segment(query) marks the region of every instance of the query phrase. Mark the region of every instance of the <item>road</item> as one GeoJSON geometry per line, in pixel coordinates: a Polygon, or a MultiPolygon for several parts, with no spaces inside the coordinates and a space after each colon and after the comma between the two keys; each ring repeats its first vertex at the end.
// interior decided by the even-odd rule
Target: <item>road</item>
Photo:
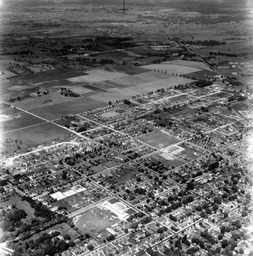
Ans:
{"type": "Polygon", "coordinates": [[[15,250],[10,249],[6,247],[5,243],[1,243],[0,246],[0,254],[1,256],[5,256],[12,255],[14,251],[15,250]]]}

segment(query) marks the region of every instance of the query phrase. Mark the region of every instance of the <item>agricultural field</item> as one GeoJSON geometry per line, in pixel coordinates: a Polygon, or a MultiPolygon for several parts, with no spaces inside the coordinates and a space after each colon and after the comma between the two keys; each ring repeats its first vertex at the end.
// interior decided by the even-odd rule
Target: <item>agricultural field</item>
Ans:
{"type": "Polygon", "coordinates": [[[114,79],[126,76],[126,74],[125,73],[115,72],[110,72],[100,69],[102,70],[92,70],[87,72],[87,74],[80,76],[69,78],[67,79],[71,82],[78,83],[82,83],[86,82],[87,83],[91,83],[102,82],[102,81],[114,79]]]}
{"type": "Polygon", "coordinates": [[[104,59],[109,60],[113,60],[111,61],[118,63],[116,62],[122,63],[124,61],[128,61],[136,58],[139,56],[130,52],[122,51],[118,50],[116,51],[110,51],[105,53],[101,53],[99,54],[93,55],[96,59],[96,60],[100,61],[104,59]]]}
{"type": "Polygon", "coordinates": [[[227,41],[227,44],[225,45],[211,46],[201,49],[194,50],[199,54],[204,56],[207,55],[208,57],[210,51],[211,52],[219,52],[227,54],[235,54],[239,56],[245,56],[249,53],[252,46],[252,39],[248,40],[244,40],[232,41],[227,41]]]}
{"type": "Polygon", "coordinates": [[[189,61],[178,60],[174,61],[169,61],[163,62],[159,64],[154,64],[143,66],[143,68],[145,68],[157,71],[158,72],[162,72],[170,74],[185,75],[189,73],[197,72],[202,70],[211,71],[210,68],[201,62],[189,61]]]}
{"type": "Polygon", "coordinates": [[[112,65],[108,66],[104,66],[105,70],[111,71],[115,71],[127,74],[128,75],[132,75],[139,74],[147,72],[148,71],[144,68],[135,66],[125,65],[112,65]]]}
{"type": "Polygon", "coordinates": [[[158,80],[167,79],[171,77],[172,76],[168,75],[152,71],[146,71],[148,72],[143,72],[138,74],[132,75],[130,75],[123,77],[111,80],[114,83],[126,86],[134,86],[147,83],[148,82],[153,82],[158,80]]]}
{"type": "Polygon", "coordinates": [[[0,121],[0,129],[3,133],[7,133],[14,130],[18,130],[26,127],[40,125],[38,124],[45,123],[45,121],[27,113],[11,108],[5,108],[2,112],[1,110],[1,115],[6,116],[7,121],[0,121]]]}
{"type": "Polygon", "coordinates": [[[205,79],[209,78],[214,79],[216,75],[217,76],[219,74],[213,71],[203,70],[199,70],[201,71],[198,71],[190,73],[187,74],[186,77],[194,79],[205,79]]]}
{"type": "Polygon", "coordinates": [[[130,98],[138,94],[138,95],[142,95],[158,89],[167,88],[173,88],[181,84],[184,84],[192,82],[193,80],[182,77],[178,77],[174,76],[166,79],[162,79],[151,82],[147,82],[134,86],[129,86],[125,88],[120,88],[120,83],[118,87],[119,88],[112,88],[108,89],[108,92],[104,93],[100,93],[92,95],[89,98],[99,101],[99,100],[104,102],[107,103],[110,101],[114,102],[116,98],[117,99],[121,99],[130,98]]]}
{"type": "MultiPolygon", "coordinates": [[[[22,147],[26,147],[28,150],[28,148],[51,142],[51,141],[59,139],[60,140],[69,140],[70,132],[53,124],[49,123],[45,123],[43,124],[30,127],[25,127],[25,128],[5,133],[5,141],[8,140],[17,140],[21,141],[22,147]]],[[[11,149],[10,152],[8,153],[11,153],[11,149]]],[[[5,143],[4,141],[3,144],[5,143]]]]}
{"type": "Polygon", "coordinates": [[[105,103],[101,101],[88,98],[80,98],[73,101],[70,101],[66,103],[61,103],[53,105],[31,110],[32,113],[47,119],[52,120],[60,118],[70,114],[75,114],[87,111],[90,109],[96,108],[100,107],[105,106],[105,103]]]}

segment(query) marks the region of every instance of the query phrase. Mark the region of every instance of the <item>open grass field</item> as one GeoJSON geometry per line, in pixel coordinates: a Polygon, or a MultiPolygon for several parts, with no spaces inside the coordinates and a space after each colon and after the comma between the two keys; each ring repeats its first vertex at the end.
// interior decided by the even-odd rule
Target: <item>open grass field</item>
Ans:
{"type": "Polygon", "coordinates": [[[207,65],[202,62],[198,61],[179,60],[175,60],[171,61],[167,61],[163,63],[169,64],[176,65],[184,67],[187,67],[198,68],[196,69],[211,71],[211,70],[207,65]]]}
{"type": "Polygon", "coordinates": [[[164,148],[177,143],[181,141],[179,140],[174,137],[170,135],[165,134],[159,131],[155,131],[150,133],[149,134],[140,136],[139,139],[151,145],[152,146],[159,148],[164,148]]]}
{"type": "Polygon", "coordinates": [[[75,217],[73,221],[74,221],[75,225],[79,230],[82,234],[89,233],[87,234],[94,235],[98,233],[99,233],[107,228],[111,227],[112,225],[117,223],[119,221],[116,215],[110,211],[99,207],[95,207],[86,211],[82,214],[78,216],[75,217]]]}
{"type": "Polygon", "coordinates": [[[149,71],[151,72],[146,72],[138,74],[132,75],[127,76],[111,80],[114,83],[126,86],[134,86],[147,83],[149,82],[153,82],[158,81],[164,79],[164,80],[170,78],[171,76],[167,74],[157,73],[159,72],[149,71]]]}
{"type": "Polygon", "coordinates": [[[184,150],[179,153],[178,155],[179,157],[186,156],[190,158],[195,159],[199,157],[205,153],[206,152],[202,149],[198,148],[188,145],[182,144],[183,145],[178,145],[184,149],[184,150]]]}
{"type": "Polygon", "coordinates": [[[232,109],[238,111],[251,111],[251,105],[247,102],[240,102],[236,103],[232,105],[232,109]]]}
{"type": "Polygon", "coordinates": [[[180,84],[184,84],[192,82],[193,80],[181,77],[174,76],[166,79],[157,80],[152,82],[148,82],[143,84],[137,87],[141,90],[142,88],[147,92],[163,88],[174,88],[174,86],[176,86],[180,84]]]}
{"type": "Polygon", "coordinates": [[[22,128],[30,126],[35,125],[42,123],[46,123],[43,120],[24,112],[18,111],[13,111],[16,112],[15,114],[11,115],[10,119],[6,121],[0,121],[0,130],[4,133],[8,132],[22,128]]]}
{"type": "Polygon", "coordinates": [[[129,75],[133,75],[142,73],[147,72],[147,70],[141,67],[132,66],[126,65],[113,65],[111,66],[110,66],[109,70],[112,70],[128,74],[129,75]]]}
{"type": "Polygon", "coordinates": [[[247,53],[251,52],[252,46],[252,38],[251,40],[244,41],[246,40],[241,41],[228,43],[225,45],[211,46],[201,49],[194,50],[197,52],[197,53],[204,56],[209,54],[209,52],[214,51],[218,51],[224,53],[232,54],[232,53],[236,54],[240,56],[240,55],[249,54],[247,53]]]}
{"type": "Polygon", "coordinates": [[[169,75],[171,74],[167,74],[153,71],[148,71],[150,72],[141,73],[134,76],[139,77],[143,79],[144,79],[149,82],[158,80],[167,79],[173,76],[169,75]]]}
{"type": "Polygon", "coordinates": [[[31,112],[40,116],[47,119],[52,120],[59,118],[60,118],[69,114],[75,114],[87,111],[90,109],[98,108],[106,105],[105,102],[99,101],[99,97],[98,100],[91,99],[86,97],[87,98],[77,98],[76,100],[57,104],[50,106],[51,105],[48,106],[32,110],[31,112]]]}
{"type": "MultiPolygon", "coordinates": [[[[142,84],[148,81],[149,80],[145,80],[147,79],[140,77],[138,74],[136,75],[127,76],[111,80],[114,83],[119,84],[125,86],[133,86],[137,85],[142,84]]],[[[144,74],[146,73],[142,73],[142,75],[144,74]]]]}
{"type": "Polygon", "coordinates": [[[156,157],[154,158],[160,161],[166,166],[176,168],[186,163],[184,162],[186,161],[181,160],[183,159],[178,159],[178,158],[170,154],[171,155],[164,153],[163,153],[153,156],[156,157]]]}
{"type": "Polygon", "coordinates": [[[177,64],[172,64],[171,62],[167,63],[168,62],[163,62],[159,64],[154,64],[143,66],[144,67],[150,70],[157,70],[160,72],[165,72],[169,74],[177,74],[184,75],[190,73],[196,72],[201,70],[200,68],[196,68],[191,66],[185,66],[177,64]]]}
{"type": "Polygon", "coordinates": [[[43,123],[43,124],[18,130],[5,133],[5,138],[7,139],[18,140],[22,141],[23,146],[30,147],[36,146],[42,144],[47,143],[59,138],[63,138],[67,140],[68,140],[68,138],[71,133],[66,130],[59,127],[53,124],[49,123],[43,123]]]}
{"type": "Polygon", "coordinates": [[[41,86],[47,84],[51,85],[52,84],[56,82],[61,82],[71,77],[75,77],[80,76],[86,74],[82,71],[76,71],[64,69],[58,69],[54,70],[41,72],[35,74],[29,73],[25,74],[20,77],[15,78],[10,81],[10,86],[21,85],[26,85],[30,84],[32,86],[41,86]]]}
{"type": "Polygon", "coordinates": [[[194,73],[189,73],[188,72],[187,77],[197,79],[205,79],[209,77],[212,78],[217,75],[217,73],[212,71],[200,70],[202,71],[192,72],[194,73]]]}
{"type": "Polygon", "coordinates": [[[102,93],[94,94],[90,96],[90,99],[93,99],[97,101],[103,101],[104,103],[108,103],[108,101],[116,102],[114,101],[117,100],[121,100],[127,98],[132,98],[130,97],[135,96],[138,94],[142,95],[155,90],[163,88],[165,89],[168,88],[173,88],[178,85],[192,82],[193,80],[181,77],[173,77],[175,76],[164,79],[151,82],[148,82],[134,86],[135,85],[121,88],[120,87],[116,88],[110,88],[107,93],[102,93]]]}
{"type": "Polygon", "coordinates": [[[123,51],[109,51],[111,52],[101,53],[96,55],[96,59],[100,60],[103,59],[109,59],[115,61],[121,61],[125,59],[125,60],[129,60],[134,58],[134,56],[130,56],[132,55],[128,53],[123,51]]]}

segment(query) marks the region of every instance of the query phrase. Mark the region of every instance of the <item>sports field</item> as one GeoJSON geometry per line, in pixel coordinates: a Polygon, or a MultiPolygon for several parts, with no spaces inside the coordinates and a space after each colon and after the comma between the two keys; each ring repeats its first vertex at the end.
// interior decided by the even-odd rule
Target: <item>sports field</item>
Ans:
{"type": "Polygon", "coordinates": [[[120,114],[114,111],[111,112],[107,112],[103,114],[101,114],[101,117],[106,118],[114,117],[120,114]]]}
{"type": "Polygon", "coordinates": [[[99,233],[107,228],[108,228],[117,223],[118,223],[119,220],[116,215],[110,211],[109,210],[98,207],[94,207],[86,211],[82,214],[75,217],[74,217],[73,221],[78,229],[83,234],[87,233],[91,235],[95,235],[95,234],[99,233]]]}
{"type": "Polygon", "coordinates": [[[152,146],[159,148],[164,148],[177,143],[181,141],[180,140],[170,135],[162,133],[161,131],[155,131],[146,135],[142,135],[138,138],[141,140],[151,145],[152,146]]]}

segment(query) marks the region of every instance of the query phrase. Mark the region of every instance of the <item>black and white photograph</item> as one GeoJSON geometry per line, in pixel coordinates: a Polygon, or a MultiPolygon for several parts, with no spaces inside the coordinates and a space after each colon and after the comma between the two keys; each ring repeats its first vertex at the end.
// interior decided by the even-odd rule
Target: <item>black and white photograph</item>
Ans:
{"type": "Polygon", "coordinates": [[[0,0],[0,256],[253,256],[253,27],[253,0],[0,0]]]}

